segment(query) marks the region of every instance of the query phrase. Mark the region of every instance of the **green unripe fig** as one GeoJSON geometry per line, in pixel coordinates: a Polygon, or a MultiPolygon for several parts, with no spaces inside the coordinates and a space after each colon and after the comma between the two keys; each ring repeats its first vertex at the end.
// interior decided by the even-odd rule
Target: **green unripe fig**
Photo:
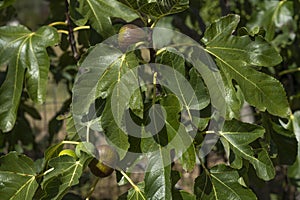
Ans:
{"type": "Polygon", "coordinates": [[[77,159],[77,157],[74,151],[70,149],[63,149],[58,155],[58,156],[67,155],[72,157],[76,159],[77,159]]]}
{"type": "Polygon", "coordinates": [[[120,30],[119,31],[118,38],[118,42],[121,49],[126,49],[131,45],[144,40],[147,36],[145,31],[137,26],[132,24],[127,24],[123,26],[122,26],[120,30]]]}
{"type": "Polygon", "coordinates": [[[88,166],[89,166],[90,170],[95,176],[102,177],[106,177],[112,174],[113,171],[120,159],[118,154],[111,146],[107,145],[102,145],[96,149],[98,149],[98,155],[99,159],[95,158],[92,159],[88,166]]]}

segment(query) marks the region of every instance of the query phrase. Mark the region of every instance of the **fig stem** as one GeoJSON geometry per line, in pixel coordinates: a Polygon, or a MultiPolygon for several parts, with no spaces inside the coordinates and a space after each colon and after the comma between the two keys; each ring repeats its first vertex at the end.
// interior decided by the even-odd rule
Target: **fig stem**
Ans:
{"type": "Polygon", "coordinates": [[[97,177],[94,182],[91,188],[88,193],[86,198],[85,199],[85,200],[89,200],[95,189],[97,184],[100,179],[101,178],[97,177]]]}
{"type": "Polygon", "coordinates": [[[205,131],[201,133],[203,134],[214,134],[216,132],[212,130],[208,131],[205,131]]]}
{"type": "Polygon", "coordinates": [[[90,123],[88,123],[87,126],[86,137],[86,141],[89,142],[90,130],[90,123]]]}
{"type": "Polygon", "coordinates": [[[300,71],[300,68],[293,68],[295,69],[291,69],[285,70],[279,73],[279,76],[285,75],[286,74],[300,71]]]}
{"type": "Polygon", "coordinates": [[[156,92],[157,78],[157,72],[154,72],[153,77],[153,84],[154,86],[153,91],[153,95],[152,104],[154,105],[156,101],[156,92]]]}
{"type": "Polygon", "coordinates": [[[53,26],[62,25],[67,26],[67,23],[65,22],[60,21],[56,21],[56,22],[51,23],[47,26],[53,26]]]}
{"type": "Polygon", "coordinates": [[[62,33],[66,35],[70,34],[67,32],[69,31],[63,30],[57,30],[58,33],[62,33]]]}
{"type": "Polygon", "coordinates": [[[141,192],[139,188],[138,187],[126,173],[126,171],[125,173],[122,169],[118,169],[121,173],[127,180],[127,181],[131,184],[135,191],[140,192],[141,192]]]}
{"type": "Polygon", "coordinates": [[[45,176],[47,174],[54,170],[54,168],[51,168],[47,170],[41,174],[40,173],[37,177],[45,176]]]}
{"type": "Polygon", "coordinates": [[[75,32],[79,30],[90,29],[90,26],[78,26],[80,27],[75,27],[73,30],[73,32],[75,32]]]}
{"type": "Polygon", "coordinates": [[[152,24],[150,28],[153,29],[156,25],[158,23],[159,19],[155,20],[152,24]]]}

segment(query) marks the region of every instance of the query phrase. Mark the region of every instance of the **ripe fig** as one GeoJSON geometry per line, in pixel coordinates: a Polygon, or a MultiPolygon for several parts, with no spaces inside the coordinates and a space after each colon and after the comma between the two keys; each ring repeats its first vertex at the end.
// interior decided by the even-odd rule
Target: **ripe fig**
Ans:
{"type": "Polygon", "coordinates": [[[141,41],[147,37],[146,32],[142,29],[135,25],[131,24],[127,24],[123,26],[122,26],[120,30],[119,29],[118,42],[121,49],[125,49],[129,47],[129,46],[138,42],[141,41]]]}
{"type": "Polygon", "coordinates": [[[107,145],[102,145],[96,149],[98,149],[98,155],[99,159],[95,158],[92,159],[88,166],[89,166],[90,170],[95,176],[102,177],[106,177],[110,175],[114,170],[114,169],[119,161],[119,156],[118,154],[111,146],[107,145]]]}
{"type": "Polygon", "coordinates": [[[58,155],[58,156],[67,155],[72,157],[76,159],[77,159],[77,157],[74,151],[70,149],[63,149],[58,155]]]}

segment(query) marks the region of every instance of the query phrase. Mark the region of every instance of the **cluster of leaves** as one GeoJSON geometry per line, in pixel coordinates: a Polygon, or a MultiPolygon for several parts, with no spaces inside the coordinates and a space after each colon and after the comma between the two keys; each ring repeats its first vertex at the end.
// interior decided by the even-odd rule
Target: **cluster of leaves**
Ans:
{"type": "MultiPolygon", "coordinates": [[[[298,43],[300,38],[299,26],[300,21],[297,12],[300,8],[299,1],[261,1],[239,0],[227,6],[223,0],[216,3],[203,0],[134,0],[72,0],[63,2],[59,0],[50,1],[49,25],[42,26],[33,32],[23,25],[11,26],[4,24],[14,17],[13,0],[5,0],[0,2],[1,15],[5,16],[0,29],[0,67],[5,69],[0,89],[0,147],[4,149],[9,144],[8,153],[0,158],[0,196],[4,199],[67,199],[67,193],[71,187],[77,185],[86,167],[93,157],[87,147],[95,148],[93,144],[80,141],[81,131],[91,141],[92,133],[89,129],[96,124],[101,126],[99,130],[115,145],[122,149],[119,153],[123,163],[127,161],[127,152],[146,153],[154,149],[161,149],[173,140],[179,131],[187,133],[173,144],[179,146],[192,140],[189,147],[178,160],[186,171],[191,171],[199,164],[201,173],[195,180],[193,193],[175,189],[181,175],[168,164],[171,155],[162,150],[159,155],[149,157],[149,161],[143,182],[136,184],[123,172],[117,174],[119,184],[124,183],[123,176],[134,186],[118,199],[253,199],[262,198],[257,185],[265,185],[276,176],[275,166],[286,166],[283,173],[286,178],[280,185],[283,191],[289,191],[290,187],[300,188],[299,176],[300,156],[300,107],[299,72],[300,60],[298,43]],[[205,78],[196,70],[202,67],[209,69],[209,64],[199,65],[187,62],[174,47],[159,50],[149,49],[150,60],[144,58],[140,50],[124,53],[117,49],[100,44],[103,40],[117,33],[121,26],[127,23],[134,23],[139,26],[158,27],[166,27],[181,31],[203,45],[205,52],[213,57],[221,75],[226,105],[225,125],[216,133],[220,139],[213,151],[223,155],[223,164],[210,163],[214,167],[208,167],[209,155],[203,158],[198,154],[205,134],[213,134],[208,131],[209,122],[215,120],[209,114],[202,116],[193,127],[197,132],[196,137],[192,137],[185,128],[190,124],[182,123],[178,118],[179,114],[197,112],[206,113],[214,104],[209,100],[212,93],[205,83],[205,78]],[[30,126],[25,114],[37,119],[41,117],[33,107],[28,106],[28,100],[41,104],[45,101],[48,76],[50,71],[56,81],[67,83],[70,94],[75,93],[81,94],[85,101],[66,102],[57,116],[74,107],[82,114],[83,127],[79,128],[75,126],[73,116],[79,113],[70,113],[65,120],[67,128],[66,141],[50,146],[44,153],[44,157],[35,161],[24,155],[15,152],[17,143],[27,144],[34,141],[30,126]],[[128,82],[128,90],[141,89],[135,91],[129,102],[125,102],[119,82],[126,73],[137,66],[152,62],[170,66],[186,79],[195,90],[195,94],[200,103],[195,107],[199,110],[192,110],[189,103],[181,105],[180,99],[188,100],[184,93],[179,97],[170,90],[162,86],[142,87],[138,81],[128,82]],[[145,128],[151,117],[151,106],[160,105],[165,109],[166,117],[157,119],[152,123],[164,123],[164,127],[156,136],[139,138],[127,135],[118,125],[112,113],[122,106],[111,107],[111,98],[116,98],[116,102],[127,107],[131,117],[140,125],[139,135],[153,133],[145,128]],[[251,124],[244,122],[240,111],[246,101],[250,106],[254,120],[251,124]],[[65,144],[75,144],[77,159],[70,156],[57,156],[65,144]],[[79,66],[89,72],[98,72],[93,74],[81,72],[77,78],[86,88],[73,86],[76,72],[79,66]],[[50,48],[58,44],[64,53],[58,54],[50,48]],[[104,52],[108,55],[104,59],[94,56],[104,52]],[[89,88],[96,88],[96,95],[89,94],[89,88]],[[96,107],[96,112],[91,112],[91,107],[96,107]],[[212,15],[211,8],[216,8],[212,15]],[[113,93],[117,89],[117,96],[113,93]]],[[[50,142],[61,126],[56,117],[50,123],[50,142]]],[[[179,84],[174,86],[179,91],[186,90],[179,84]]],[[[150,77],[164,69],[158,68],[150,77]]],[[[282,199],[285,194],[275,191],[282,199]]],[[[168,40],[168,35],[160,37],[168,40]]],[[[174,74],[173,79],[180,78],[174,74]]],[[[121,109],[116,113],[124,113],[121,109]]],[[[263,195],[269,195],[273,190],[263,195]]]]}

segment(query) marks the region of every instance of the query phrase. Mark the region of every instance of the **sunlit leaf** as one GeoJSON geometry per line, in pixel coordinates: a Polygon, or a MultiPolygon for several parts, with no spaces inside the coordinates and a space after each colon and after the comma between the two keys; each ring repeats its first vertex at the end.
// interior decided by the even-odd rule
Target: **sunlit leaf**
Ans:
{"type": "Polygon", "coordinates": [[[142,4],[140,8],[141,12],[142,12],[152,17],[159,18],[163,17],[164,16],[176,13],[181,12],[188,8],[189,4],[189,1],[187,0],[161,0],[159,1],[154,2],[150,1],[150,2],[143,5],[142,4]]]}
{"type": "Polygon", "coordinates": [[[207,51],[221,60],[240,60],[239,66],[255,65],[268,67],[269,66],[273,66],[280,63],[282,60],[281,56],[276,51],[273,47],[262,38],[257,36],[254,41],[248,36],[240,36],[240,37],[232,35],[236,28],[241,18],[237,15],[229,15],[222,18],[211,24],[206,31],[203,39],[201,40],[205,43],[207,51]]]}
{"type": "Polygon", "coordinates": [[[271,114],[286,117],[289,115],[290,111],[285,92],[279,81],[272,77],[257,71],[250,66],[273,66],[280,63],[282,61],[281,57],[272,46],[259,36],[255,37],[254,41],[248,36],[236,36],[232,35],[238,24],[240,18],[236,15],[229,15],[224,17],[212,24],[206,31],[203,40],[206,46],[206,51],[215,57],[218,61],[222,71],[228,77],[235,80],[239,85],[245,97],[245,100],[252,105],[256,106],[260,111],[268,110],[271,114]]]}
{"type": "Polygon", "coordinates": [[[16,119],[16,114],[20,99],[25,72],[25,79],[26,85],[29,95],[34,102],[41,103],[45,101],[46,93],[46,89],[50,64],[50,62],[46,51],[46,47],[56,44],[59,38],[57,32],[54,28],[43,26],[35,32],[31,32],[25,26],[5,26],[0,28],[0,65],[8,64],[8,71],[7,78],[0,88],[0,101],[3,102],[0,111],[0,129],[6,132],[12,129],[16,119]]]}
{"type": "Polygon", "coordinates": [[[127,200],[146,200],[146,197],[144,193],[144,184],[139,184],[137,185],[138,189],[137,191],[137,189],[133,189],[133,188],[128,191],[127,200]]]}
{"type": "Polygon", "coordinates": [[[145,192],[147,199],[152,200],[166,200],[171,199],[171,165],[167,163],[170,161],[170,154],[165,154],[163,150],[161,152],[150,157],[147,172],[146,171],[144,182],[145,180],[145,192]]]}
{"type": "Polygon", "coordinates": [[[111,20],[112,17],[118,18],[122,18],[124,20],[128,22],[132,21],[138,17],[134,10],[131,9],[126,5],[115,0],[106,1],[104,0],[79,0],[79,7],[77,10],[83,17],[85,19],[75,19],[79,16],[72,16],[76,21],[81,20],[80,25],[83,25],[83,23],[89,21],[94,29],[98,32],[104,37],[106,38],[113,35],[114,31],[111,20]]]}

